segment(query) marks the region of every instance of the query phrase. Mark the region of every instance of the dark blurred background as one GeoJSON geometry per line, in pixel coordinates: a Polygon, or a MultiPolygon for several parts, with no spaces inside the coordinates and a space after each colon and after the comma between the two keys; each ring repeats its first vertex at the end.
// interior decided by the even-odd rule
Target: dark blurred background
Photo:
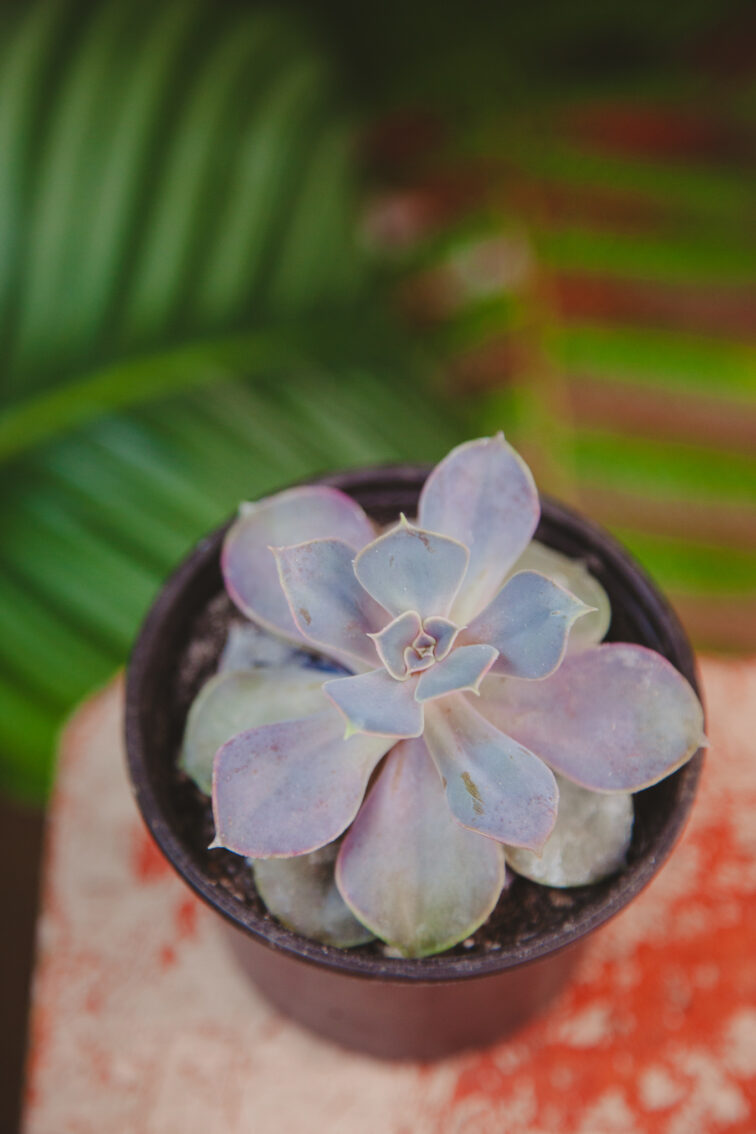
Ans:
{"type": "Polygon", "coordinates": [[[670,594],[699,648],[756,651],[756,271],[753,192],[756,151],[756,8],[731,1],[515,4],[396,2],[364,6],[337,0],[270,5],[199,0],[29,1],[0,7],[0,769],[2,1069],[0,1128],[14,1130],[43,813],[53,778],[55,736],[75,705],[123,665],[139,621],[166,574],[197,538],[232,512],[238,502],[327,468],[393,460],[434,461],[461,439],[503,429],[531,462],[540,486],[575,503],[619,533],[670,594]]]}

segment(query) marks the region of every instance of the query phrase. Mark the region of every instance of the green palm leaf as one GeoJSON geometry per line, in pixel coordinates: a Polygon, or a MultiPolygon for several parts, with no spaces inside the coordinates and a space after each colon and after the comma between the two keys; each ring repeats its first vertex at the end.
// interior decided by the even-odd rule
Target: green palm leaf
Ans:
{"type": "Polygon", "coordinates": [[[224,519],[240,500],[335,465],[438,457],[460,436],[447,411],[431,409],[408,368],[406,345],[377,309],[369,267],[355,241],[356,190],[350,125],[341,112],[327,59],[303,26],[276,14],[177,0],[161,5],[115,0],[104,4],[40,3],[23,8],[11,22],[0,61],[0,140],[11,160],[0,169],[0,211],[3,416],[0,422],[0,477],[4,503],[0,561],[0,785],[28,798],[41,798],[49,783],[55,732],[73,704],[123,663],[140,618],[171,567],[203,533],[224,519]]]}

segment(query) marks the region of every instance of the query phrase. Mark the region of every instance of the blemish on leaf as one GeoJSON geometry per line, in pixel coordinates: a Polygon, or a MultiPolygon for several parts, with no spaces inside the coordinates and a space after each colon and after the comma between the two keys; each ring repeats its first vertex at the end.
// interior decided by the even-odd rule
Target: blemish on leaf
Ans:
{"type": "Polygon", "coordinates": [[[312,620],[309,611],[304,607],[299,607],[299,613],[302,618],[308,626],[310,625],[312,620]]]}
{"type": "Polygon", "coordinates": [[[468,772],[463,772],[461,777],[466,790],[473,800],[473,809],[477,815],[483,815],[484,809],[482,799],[476,785],[468,772]]]}

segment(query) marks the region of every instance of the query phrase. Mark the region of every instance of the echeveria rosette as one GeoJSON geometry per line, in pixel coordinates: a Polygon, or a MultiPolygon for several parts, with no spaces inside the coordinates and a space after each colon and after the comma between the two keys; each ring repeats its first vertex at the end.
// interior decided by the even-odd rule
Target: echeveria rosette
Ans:
{"type": "Polygon", "coordinates": [[[541,571],[513,569],[527,551],[539,518],[539,498],[528,468],[500,435],[460,446],[432,471],[421,494],[416,525],[405,520],[379,535],[355,501],[331,488],[295,488],[245,509],[226,541],[222,563],[230,595],[245,614],[270,631],[337,661],[350,675],[303,679],[283,668],[266,679],[280,679],[271,708],[255,688],[262,715],[245,709],[243,731],[221,746],[214,760],[213,801],[217,844],[257,860],[310,854],[348,832],[337,855],[336,879],[341,895],[360,922],[408,957],[437,952],[467,937],[489,916],[503,886],[505,854],[526,874],[528,855],[542,851],[556,822],[559,793],[554,771],[582,791],[627,793],[649,785],[682,764],[702,743],[702,712],[689,684],[663,658],[638,646],[594,644],[606,629],[582,634],[578,652],[566,651],[571,629],[593,609],[541,571]]]}

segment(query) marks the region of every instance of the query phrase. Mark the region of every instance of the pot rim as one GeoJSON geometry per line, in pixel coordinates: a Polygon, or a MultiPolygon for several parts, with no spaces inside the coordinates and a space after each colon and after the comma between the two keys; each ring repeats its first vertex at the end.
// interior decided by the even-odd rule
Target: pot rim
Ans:
{"type": "MultiPolygon", "coordinates": [[[[649,883],[672,851],[686,823],[695,795],[703,762],[702,748],[670,778],[678,781],[677,798],[662,827],[645,852],[618,877],[618,883],[601,904],[579,911],[568,923],[514,946],[471,956],[442,954],[416,959],[379,956],[327,946],[284,927],[268,915],[263,918],[214,881],[199,867],[166,817],[150,772],[150,747],[142,729],[141,708],[145,690],[151,678],[150,663],[171,619],[197,579],[217,566],[223,537],[233,518],[200,541],[167,580],[145,618],[131,654],[126,685],[125,733],[128,770],[133,792],[144,821],[163,854],[196,894],[237,928],[267,946],[302,961],[358,978],[421,983],[477,978],[536,961],[572,945],[616,915],[649,883]]],[[[536,538],[543,526],[564,529],[592,550],[583,559],[598,553],[616,582],[631,593],[652,634],[663,639],[663,652],[700,694],[693,652],[676,613],[643,569],[614,537],[570,507],[541,494],[541,521],[536,538]]],[[[387,491],[417,496],[430,466],[383,465],[311,478],[306,483],[328,484],[355,496],[368,512],[385,505],[387,491]]]]}

